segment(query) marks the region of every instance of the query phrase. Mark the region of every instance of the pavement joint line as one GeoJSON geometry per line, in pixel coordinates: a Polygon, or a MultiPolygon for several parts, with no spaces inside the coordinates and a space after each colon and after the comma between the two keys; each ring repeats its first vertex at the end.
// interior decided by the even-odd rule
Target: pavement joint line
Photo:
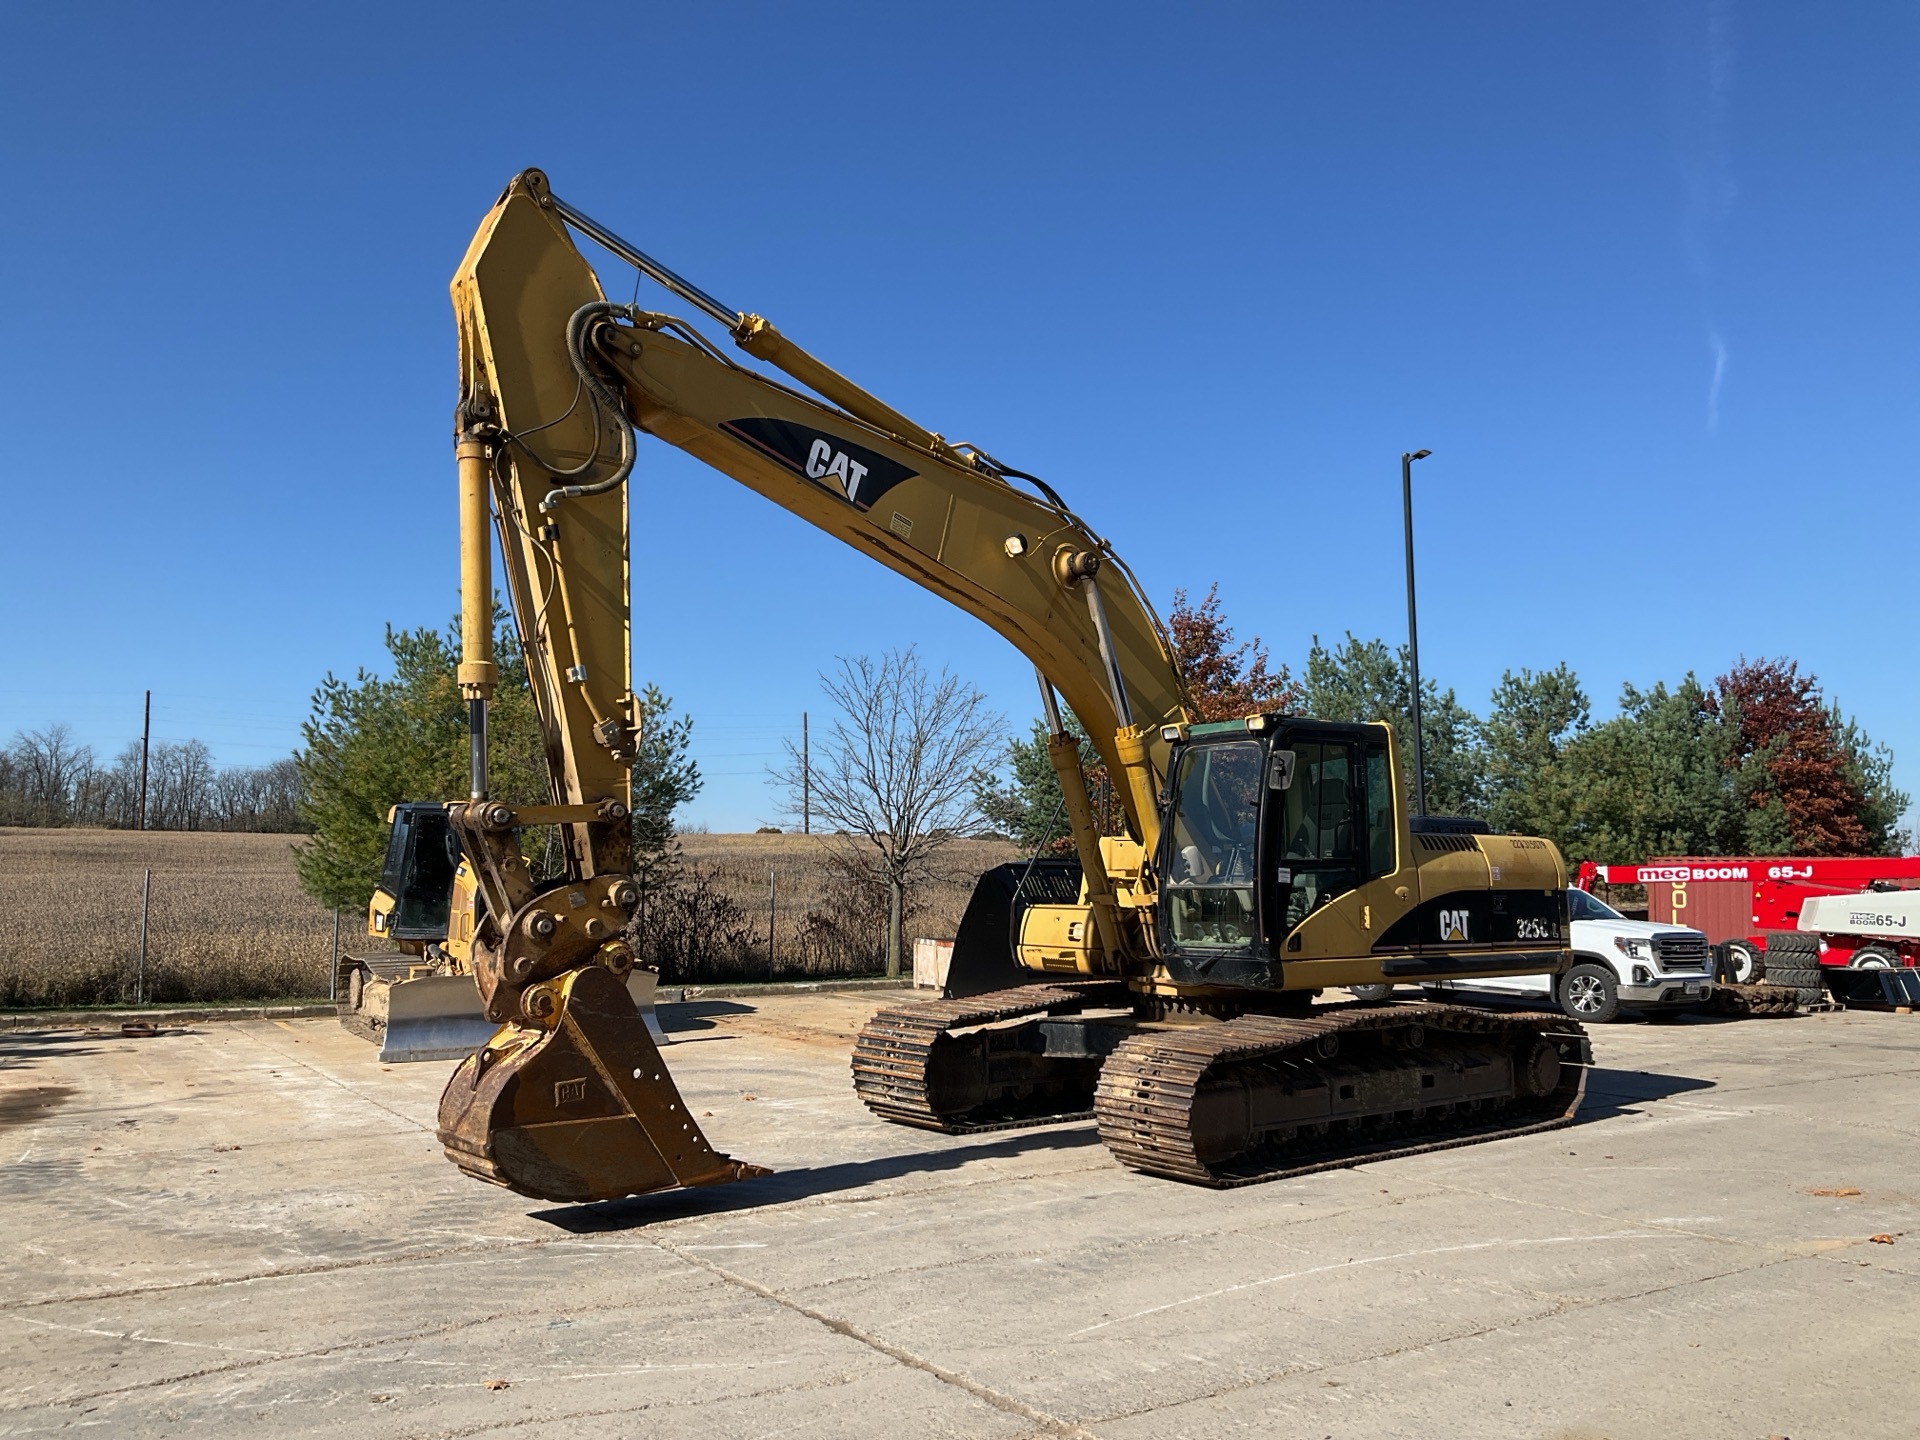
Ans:
{"type": "Polygon", "coordinates": [[[1177,1400],[1096,1417],[1103,1424],[1144,1414],[1166,1412],[1258,1387],[1373,1364],[1535,1324],[1572,1314],[1640,1299],[1804,1259],[1820,1257],[1780,1255],[1757,1264],[1670,1282],[1627,1294],[1605,1297],[1564,1299],[1535,1314],[1525,1315],[1460,1332],[1393,1347],[1343,1361],[1280,1370],[1270,1375],[1225,1385],[1215,1390],[1177,1400]]]}
{"type": "Polygon", "coordinates": [[[886,1340],[846,1320],[802,1304],[765,1285],[738,1274],[665,1239],[655,1239],[656,1244],[691,1265],[702,1268],[724,1280],[859,1343],[903,1365],[921,1371],[950,1386],[956,1387],[998,1410],[1034,1422],[1047,1434],[1070,1437],[1074,1440],[1099,1440],[1094,1432],[1053,1415],[886,1340]]]}
{"type": "Polygon", "coordinates": [[[1619,1225],[1636,1225],[1656,1228],[1670,1234],[1719,1245],[1752,1250],[1783,1260],[1823,1257],[1867,1242],[1864,1237],[1840,1236],[1814,1237],[1837,1242],[1830,1246],[1811,1252],[1730,1235],[1717,1235],[1693,1229],[1685,1225],[1663,1220],[1633,1220],[1611,1214],[1505,1194],[1497,1191],[1455,1185],[1435,1181],[1453,1193],[1619,1225]]]}
{"type": "Polygon", "coordinates": [[[1599,1235],[1576,1235],[1549,1237],[1504,1238],[1347,1259],[1247,1281],[1157,1305],[1123,1316],[1113,1317],[1068,1333],[1064,1338],[1070,1340],[1118,1325],[1122,1325],[1173,1309],[1204,1302],[1290,1280],[1405,1260],[1507,1248],[1617,1240],[1680,1238],[1675,1233],[1642,1228],[1599,1235]]]}
{"type": "Polygon", "coordinates": [[[393,1264],[408,1264],[445,1258],[549,1247],[565,1243],[557,1237],[538,1236],[521,1239],[490,1239],[477,1243],[336,1261],[326,1261],[241,1274],[204,1276],[189,1280],[0,1302],[0,1314],[58,1305],[82,1304],[205,1288],[214,1288],[325,1274],[393,1264]]]}
{"type": "Polygon", "coordinates": [[[272,1053],[281,1054],[288,1064],[297,1066],[351,1096],[385,1112],[422,1133],[437,1133],[432,1128],[335,1077],[307,1060],[267,1043],[267,1036],[252,1036],[251,1032],[241,1031],[272,1053]]]}
{"type": "MultiPolygon", "coordinates": [[[[463,1440],[467,1437],[517,1430],[532,1425],[546,1427],[561,1422],[643,1414],[659,1410],[672,1410],[713,1403],[707,1400],[687,1401],[647,1401],[629,1405],[565,1411],[544,1411],[539,1414],[511,1417],[446,1430],[409,1432],[410,1440],[463,1440]]],[[[854,1382],[852,1377],[832,1377],[826,1380],[772,1386],[727,1397],[732,1400],[765,1398],[845,1386],[854,1382]]],[[[754,1440],[761,1440],[807,1428],[804,1424],[760,1433],[754,1440]]]]}
{"type": "Polygon", "coordinates": [[[279,1352],[260,1350],[248,1347],[178,1340],[146,1335],[131,1331],[117,1331],[80,1326],[66,1325],[24,1316],[14,1316],[19,1323],[67,1333],[152,1344],[218,1351],[224,1353],[241,1354],[270,1359],[286,1358],[279,1352]]]}
{"type": "MultiPolygon", "coordinates": [[[[262,1368],[273,1364],[351,1354],[385,1345],[403,1345],[507,1318],[520,1312],[502,1311],[467,1317],[399,1335],[372,1337],[293,1352],[249,1352],[258,1358],[244,1359],[169,1376],[161,1376],[99,1391],[34,1402],[12,1408],[11,1413],[80,1405],[99,1400],[160,1389],[208,1377],[262,1368]]],[[[140,1339],[149,1337],[127,1335],[115,1338],[140,1339]]],[[[158,1342],[182,1344],[190,1342],[158,1342]]]]}

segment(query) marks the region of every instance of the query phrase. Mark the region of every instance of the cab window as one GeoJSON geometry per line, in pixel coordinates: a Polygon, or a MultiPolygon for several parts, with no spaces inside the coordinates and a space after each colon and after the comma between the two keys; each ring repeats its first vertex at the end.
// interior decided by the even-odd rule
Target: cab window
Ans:
{"type": "Polygon", "coordinates": [[[1175,806],[1169,833],[1163,913],[1169,939],[1175,946],[1246,949],[1254,942],[1256,926],[1254,900],[1256,849],[1264,767],[1264,747],[1257,742],[1232,742],[1191,746],[1181,754],[1175,785],[1175,806]]]}
{"type": "Polygon", "coordinates": [[[1366,748],[1366,786],[1368,873],[1371,878],[1393,873],[1397,868],[1397,825],[1394,812],[1390,768],[1385,745],[1369,744],[1366,748]]]}
{"type": "Polygon", "coordinates": [[[1295,757],[1292,785],[1279,796],[1276,877],[1284,931],[1292,928],[1314,911],[1359,884],[1362,860],[1363,826],[1361,785],[1355,764],[1355,747],[1345,742],[1302,742],[1292,745],[1295,757]]]}

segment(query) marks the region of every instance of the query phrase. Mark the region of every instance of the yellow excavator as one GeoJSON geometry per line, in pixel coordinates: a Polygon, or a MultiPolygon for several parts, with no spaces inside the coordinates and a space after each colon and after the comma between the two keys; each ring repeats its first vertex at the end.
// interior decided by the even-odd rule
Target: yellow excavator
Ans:
{"type": "MultiPolygon", "coordinates": [[[[639,900],[630,861],[629,770],[635,745],[629,622],[629,492],[638,430],[677,447],[985,622],[1034,662],[1078,864],[1001,877],[975,895],[948,998],[882,1009],[860,1033],[851,1063],[857,1094],[881,1118],[953,1133],[1092,1117],[1111,1152],[1130,1168],[1205,1185],[1229,1186],[1568,1124],[1581,1100],[1590,1053],[1582,1030],[1562,1016],[1427,1004],[1315,1004],[1327,989],[1563,970],[1569,965],[1565,865],[1550,842],[1408,813],[1395,745],[1385,724],[1330,724],[1272,713],[1196,724],[1166,633],[1127,567],[1049,484],[922,427],[808,354],[764,319],[721,303],[556,196],[539,170],[516,176],[481,224],[451,285],[460,341],[457,441],[464,647],[458,673],[471,724],[471,795],[444,808],[473,885],[456,888],[449,925],[496,1032],[452,1074],[439,1106],[439,1138],[462,1170],[536,1198],[583,1202],[765,1174],[713,1150],[683,1103],[625,985],[636,959],[622,932],[639,900]],[[553,783],[552,805],[510,806],[488,795],[487,706],[498,676],[491,652],[492,542],[497,535],[553,783]],[[683,319],[607,299],[576,234],[653,279],[783,379],[738,359],[683,319]],[[1063,703],[1082,721],[1124,807],[1126,835],[1101,835],[1063,703]],[[559,827],[566,869],[555,883],[535,883],[514,836],[526,824],[559,827]]],[[[1209,564],[1239,543],[1214,535],[1209,564]]],[[[731,583],[719,552],[713,584],[731,583]]]]}

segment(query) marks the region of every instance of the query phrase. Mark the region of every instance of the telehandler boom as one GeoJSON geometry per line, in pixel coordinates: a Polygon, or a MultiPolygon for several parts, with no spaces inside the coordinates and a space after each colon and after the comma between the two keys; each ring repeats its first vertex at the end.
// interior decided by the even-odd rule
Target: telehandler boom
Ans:
{"type": "Polygon", "coordinates": [[[687,1111],[623,984],[635,957],[622,932],[639,896],[629,872],[635,713],[630,668],[628,511],[637,429],[679,448],[982,620],[1034,662],[1078,862],[1077,883],[1002,897],[1014,929],[996,955],[955,956],[960,971],[1002,968],[1029,983],[878,1013],[860,1035],[852,1062],[857,1093],[882,1118],[953,1132],[1093,1116],[1113,1154],[1133,1168],[1204,1184],[1231,1185],[1569,1123],[1585,1085],[1586,1037],[1561,1015],[1482,1012],[1429,1004],[1313,1007],[1325,987],[1562,971],[1567,965],[1566,869],[1552,844],[1467,822],[1410,820],[1389,729],[1264,714],[1194,724],[1168,639],[1131,572],[1046,483],[921,427],[802,350],[761,317],[729,308],[553,195],[540,171],[518,175],[483,221],[451,286],[461,342],[456,444],[460,486],[463,656],[457,674],[471,714],[471,795],[445,808],[475,883],[452,918],[496,1034],[458,1067],[440,1102],[440,1139],[467,1172],[540,1198],[580,1202],[765,1173],[713,1151],[687,1111]],[[491,653],[492,539],[497,533],[553,782],[553,805],[512,807],[488,796],[486,714],[497,673],[491,653]],[[684,320],[607,299],[571,236],[581,233],[690,304],[785,382],[734,360],[684,320]],[[1100,835],[1062,701],[1082,720],[1118,791],[1128,834],[1100,835]],[[567,868],[556,884],[535,884],[514,835],[532,823],[559,826],[567,868]]]}

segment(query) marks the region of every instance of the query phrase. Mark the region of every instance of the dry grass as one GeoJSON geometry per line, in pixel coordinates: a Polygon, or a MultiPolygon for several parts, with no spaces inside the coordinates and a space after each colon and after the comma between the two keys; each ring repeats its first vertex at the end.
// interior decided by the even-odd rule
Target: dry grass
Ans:
{"type": "MultiPolygon", "coordinates": [[[[0,1007],[119,1004],[133,1000],[143,869],[153,872],[144,994],[147,1001],[200,1002],[326,997],[334,917],[298,887],[289,835],[0,828],[0,1007]]],[[[713,958],[700,979],[765,979],[769,869],[778,877],[773,956],[778,974],[849,973],[871,966],[810,953],[801,939],[808,917],[830,903],[829,838],[792,835],[693,835],[683,837],[686,855],[740,911],[745,943],[713,958]]],[[[908,935],[952,936],[979,871],[1016,857],[1012,847],[998,842],[957,841],[942,860],[942,879],[923,889],[908,935]]],[[[340,924],[342,949],[365,950],[364,917],[347,913],[340,924]]]]}
{"type": "MultiPolygon", "coordinates": [[[[153,870],[144,993],[148,1001],[264,1000],[328,995],[333,915],[299,890],[289,835],[0,828],[0,1007],[121,1004],[134,998],[143,869],[153,870]]],[[[342,948],[361,937],[362,917],[342,916],[342,948]]]]}
{"type": "MultiPolygon", "coordinates": [[[[745,942],[710,956],[715,965],[701,967],[703,973],[678,978],[709,980],[878,973],[883,955],[884,917],[874,918],[871,950],[862,952],[857,945],[821,943],[820,917],[830,916],[843,927],[859,921],[848,912],[844,890],[835,885],[831,859],[834,849],[850,842],[832,837],[789,834],[690,834],[680,837],[688,862],[713,880],[716,889],[740,908],[745,942]],[[768,957],[769,872],[774,876],[773,953],[768,957]]],[[[1019,857],[1016,848],[1002,841],[954,841],[939,857],[936,878],[916,890],[907,919],[908,967],[913,936],[952,937],[980,872],[1019,857]]]]}

